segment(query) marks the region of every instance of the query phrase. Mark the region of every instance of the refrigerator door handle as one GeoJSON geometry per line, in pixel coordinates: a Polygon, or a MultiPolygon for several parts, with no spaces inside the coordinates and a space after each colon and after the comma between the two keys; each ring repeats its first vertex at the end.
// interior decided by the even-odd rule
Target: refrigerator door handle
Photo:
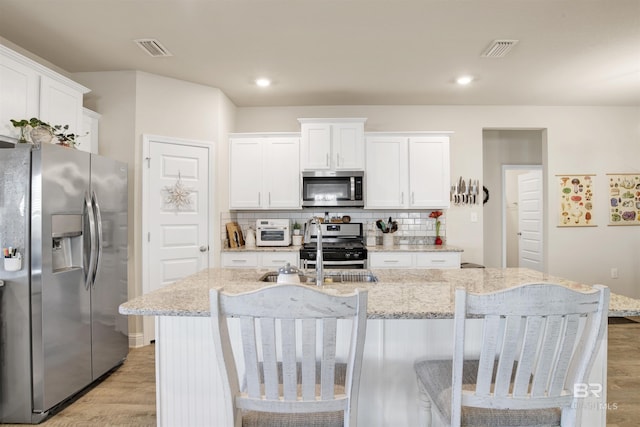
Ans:
{"type": "Polygon", "coordinates": [[[87,269],[85,272],[85,288],[88,289],[91,287],[93,280],[93,273],[95,269],[96,259],[95,257],[96,249],[95,218],[94,209],[88,190],[85,195],[85,205],[87,212],[89,227],[90,254],[83,254],[89,258],[89,264],[87,269]]]}
{"type": "Polygon", "coordinates": [[[95,257],[95,262],[94,269],[92,275],[92,286],[95,286],[95,282],[97,275],[99,269],[102,262],[103,250],[103,234],[100,205],[99,205],[95,191],[92,191],[92,203],[94,207],[97,235],[97,251],[95,257]]]}

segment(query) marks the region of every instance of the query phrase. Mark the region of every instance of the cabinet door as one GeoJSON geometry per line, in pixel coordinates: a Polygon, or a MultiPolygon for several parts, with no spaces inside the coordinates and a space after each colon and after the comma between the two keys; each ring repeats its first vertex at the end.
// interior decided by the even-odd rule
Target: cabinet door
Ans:
{"type": "Polygon", "coordinates": [[[366,208],[399,208],[406,207],[408,197],[407,192],[407,137],[371,137],[366,140],[366,208]]]}
{"type": "Polygon", "coordinates": [[[263,201],[263,206],[269,209],[288,208],[300,208],[301,204],[300,183],[299,154],[299,140],[296,138],[284,138],[280,139],[269,140],[265,145],[263,159],[263,181],[265,185],[264,190],[266,200],[263,201]]]}
{"type": "Polygon", "coordinates": [[[261,267],[268,268],[272,268],[277,269],[284,266],[288,263],[294,266],[298,266],[298,252],[278,251],[274,252],[263,252],[262,254],[261,267]]]}
{"type": "Polygon", "coordinates": [[[406,252],[369,252],[368,259],[369,267],[374,268],[406,268],[413,267],[413,257],[412,253],[406,252]]]}
{"type": "Polygon", "coordinates": [[[230,182],[229,189],[230,209],[252,209],[261,208],[264,197],[262,193],[263,184],[262,179],[262,140],[258,138],[243,138],[230,141],[230,182]]]}
{"type": "Polygon", "coordinates": [[[332,125],[332,157],[333,165],[336,170],[362,170],[364,167],[364,123],[347,123],[345,124],[336,124],[332,125]]]}
{"type": "Polygon", "coordinates": [[[77,146],[78,149],[96,154],[98,154],[99,144],[99,124],[100,114],[87,109],[83,107],[83,128],[81,132],[81,136],[78,140],[79,144],[77,146]]]}
{"type": "Polygon", "coordinates": [[[69,130],[64,133],[71,133],[80,134],[83,128],[83,93],[58,81],[46,76],[41,76],[40,83],[40,119],[52,125],[69,126],[69,130]]]}
{"type": "Polygon", "coordinates": [[[330,156],[331,150],[331,125],[322,123],[303,123],[301,126],[302,137],[301,148],[301,164],[303,170],[323,170],[331,168],[331,160],[330,156]]]}
{"type": "Polygon", "coordinates": [[[451,269],[460,268],[460,263],[461,257],[459,252],[420,252],[415,254],[416,264],[416,268],[446,269],[451,269]]]}
{"type": "Polygon", "coordinates": [[[29,120],[30,118],[38,116],[38,96],[39,74],[30,68],[0,53],[0,135],[8,136],[20,139],[20,129],[15,127],[10,123],[10,119],[20,120],[24,119],[29,120]]]}
{"type": "Polygon", "coordinates": [[[409,137],[409,208],[449,208],[449,184],[450,180],[449,163],[449,137],[409,137]]]}
{"type": "Polygon", "coordinates": [[[223,252],[221,255],[221,264],[223,268],[258,268],[258,260],[259,256],[258,252],[223,252]]]}

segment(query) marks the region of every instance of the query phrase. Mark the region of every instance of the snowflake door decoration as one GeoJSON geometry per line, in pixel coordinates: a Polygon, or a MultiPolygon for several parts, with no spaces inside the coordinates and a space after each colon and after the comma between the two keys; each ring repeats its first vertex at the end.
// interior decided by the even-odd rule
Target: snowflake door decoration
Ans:
{"type": "Polygon", "coordinates": [[[176,210],[181,210],[190,206],[191,204],[191,193],[193,192],[193,188],[187,187],[182,183],[180,172],[179,171],[177,180],[173,186],[169,187],[164,187],[163,191],[167,194],[165,201],[166,204],[173,207],[176,210]]]}

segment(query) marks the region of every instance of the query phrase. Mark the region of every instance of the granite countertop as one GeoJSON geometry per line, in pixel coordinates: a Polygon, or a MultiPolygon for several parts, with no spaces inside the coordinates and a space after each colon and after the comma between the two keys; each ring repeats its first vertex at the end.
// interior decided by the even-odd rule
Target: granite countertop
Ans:
{"type": "MultiPolygon", "coordinates": [[[[369,252],[463,252],[462,248],[444,245],[417,245],[402,244],[389,247],[385,247],[381,245],[371,246],[366,247],[369,252]]],[[[296,252],[300,250],[302,246],[292,246],[281,247],[250,247],[244,246],[237,248],[223,248],[221,252],[292,252],[296,252]]]]}
{"type": "MultiPolygon", "coordinates": [[[[505,289],[524,283],[541,282],[557,283],[575,289],[589,290],[590,286],[527,269],[488,269],[389,269],[369,270],[378,277],[378,283],[339,283],[325,284],[322,290],[339,294],[352,292],[357,288],[369,290],[368,319],[422,319],[453,318],[454,308],[454,295],[456,287],[464,287],[472,292],[482,293],[505,289]]],[[[209,316],[209,288],[222,288],[231,293],[240,293],[254,290],[274,284],[257,281],[268,269],[231,269],[217,268],[202,271],[170,285],[131,300],[120,306],[120,313],[130,315],[185,316],[200,317],[209,316]]],[[[640,300],[611,293],[609,317],[640,316],[640,300]]],[[[313,276],[314,271],[308,271],[308,276],[313,276]]]]}
{"type": "Polygon", "coordinates": [[[463,249],[458,247],[443,245],[420,245],[398,244],[390,247],[380,246],[382,245],[371,246],[367,246],[367,250],[370,252],[463,252],[463,249]]]}
{"type": "Polygon", "coordinates": [[[247,247],[246,245],[238,248],[223,248],[221,252],[230,252],[234,253],[243,252],[298,252],[301,248],[301,246],[292,246],[294,245],[286,246],[273,246],[267,247],[261,246],[247,247]]]}

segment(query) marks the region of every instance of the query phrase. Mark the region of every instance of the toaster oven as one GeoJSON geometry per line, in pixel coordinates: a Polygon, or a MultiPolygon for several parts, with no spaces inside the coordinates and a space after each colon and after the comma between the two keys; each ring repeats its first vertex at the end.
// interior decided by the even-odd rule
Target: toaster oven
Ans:
{"type": "Polygon", "coordinates": [[[290,219],[258,219],[256,222],[256,246],[288,246],[291,244],[290,223],[290,219]]]}

